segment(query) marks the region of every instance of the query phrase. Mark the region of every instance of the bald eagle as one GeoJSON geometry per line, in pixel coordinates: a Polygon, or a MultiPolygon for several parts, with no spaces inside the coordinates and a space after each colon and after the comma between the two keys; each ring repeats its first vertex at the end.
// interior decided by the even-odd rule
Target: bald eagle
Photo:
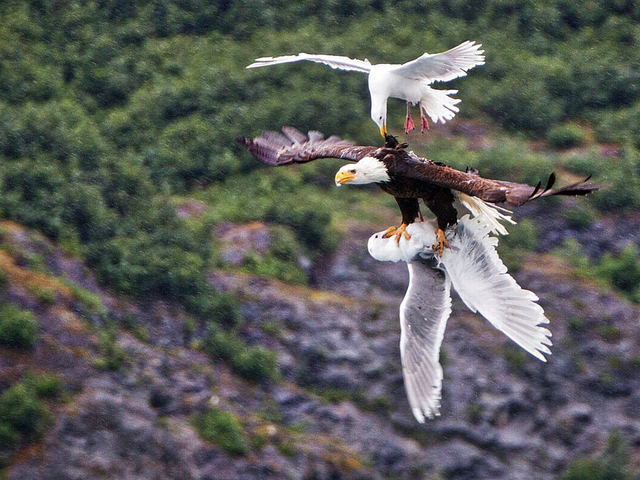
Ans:
{"type": "Polygon", "coordinates": [[[410,111],[410,105],[420,104],[421,126],[423,131],[429,128],[427,115],[435,122],[444,122],[453,118],[459,110],[456,105],[461,101],[449,96],[456,94],[458,90],[437,90],[430,87],[431,83],[438,81],[442,82],[465,76],[468,70],[476,66],[484,64],[484,51],[480,49],[481,45],[471,41],[467,41],[449,50],[436,54],[425,53],[412,61],[402,64],[372,64],[367,60],[357,60],[344,56],[322,55],[301,53],[297,55],[259,58],[246,68],[255,68],[302,61],[310,61],[327,65],[335,69],[359,72],[368,74],[368,83],[371,101],[371,118],[378,126],[383,137],[387,136],[387,98],[392,97],[407,101],[407,113],[404,125],[405,134],[415,127],[410,111]]]}
{"type": "Polygon", "coordinates": [[[402,220],[400,227],[392,226],[385,231],[385,237],[394,236],[398,245],[401,238],[410,239],[410,234],[406,230],[407,226],[422,218],[419,200],[423,201],[437,218],[437,242],[433,247],[441,256],[444,247],[448,245],[445,232],[448,227],[457,223],[458,214],[453,201],[457,199],[474,215],[479,217],[497,233],[507,233],[498,221],[512,221],[507,210],[497,205],[519,206],[538,197],[557,195],[585,195],[600,188],[584,181],[556,189],[551,188],[555,181],[555,174],[550,175],[546,188],[534,187],[525,184],[481,178],[476,171],[463,172],[419,156],[406,149],[388,134],[386,147],[358,146],[334,136],[325,139],[321,133],[312,130],[306,136],[294,128],[284,126],[283,135],[275,132],[263,132],[262,136],[252,139],[238,136],[237,141],[244,145],[257,159],[269,165],[278,166],[307,162],[322,158],[336,158],[358,162],[340,167],[335,177],[335,185],[377,183],[382,190],[394,196],[401,212],[402,220]]]}
{"type": "Polygon", "coordinates": [[[477,218],[472,219],[466,214],[456,226],[447,232],[451,246],[440,258],[430,248],[436,230],[430,222],[413,223],[408,228],[412,235],[410,240],[398,246],[392,239],[384,238],[383,232],[372,235],[368,242],[369,253],[379,261],[407,262],[409,274],[409,286],[400,307],[401,338],[400,348],[405,388],[414,417],[420,422],[439,414],[443,371],[438,359],[446,325],[452,309],[450,290],[452,286],[468,308],[480,314],[517,344],[541,361],[546,361],[544,354],[550,354],[551,332],[542,326],[549,323],[541,306],[535,303],[539,298],[532,292],[522,289],[510,275],[495,250],[499,240],[491,235],[490,227],[477,218]]]}

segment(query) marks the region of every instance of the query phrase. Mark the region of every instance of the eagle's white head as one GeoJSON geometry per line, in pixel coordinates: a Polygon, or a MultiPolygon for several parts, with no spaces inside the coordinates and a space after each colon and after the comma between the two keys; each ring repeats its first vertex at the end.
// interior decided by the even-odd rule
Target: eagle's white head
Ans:
{"type": "Polygon", "coordinates": [[[358,184],[364,184],[386,182],[391,181],[384,163],[372,156],[366,156],[356,163],[342,166],[336,174],[335,179],[336,187],[345,183],[358,184]]]}

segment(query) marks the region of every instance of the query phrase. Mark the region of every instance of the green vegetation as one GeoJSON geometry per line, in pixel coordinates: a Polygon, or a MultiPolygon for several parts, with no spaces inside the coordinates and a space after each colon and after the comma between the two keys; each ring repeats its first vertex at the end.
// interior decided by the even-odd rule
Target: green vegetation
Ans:
{"type": "Polygon", "coordinates": [[[70,281],[66,280],[63,280],[63,284],[69,288],[74,299],[90,312],[105,315],[107,312],[105,307],[100,297],[70,281]]]}
{"type": "MultiPolygon", "coordinates": [[[[157,296],[182,303],[201,320],[210,320],[216,294],[204,276],[212,264],[211,228],[218,222],[261,220],[280,227],[272,253],[247,259],[246,270],[297,284],[307,280],[293,258],[300,253],[312,258],[330,252],[337,243],[340,216],[375,216],[375,200],[363,189],[327,190],[339,162],[326,161],[296,169],[264,169],[234,142],[235,137],[287,125],[339,134],[360,142],[378,143],[377,130],[368,119],[368,98],[364,76],[337,73],[313,64],[249,71],[243,68],[256,56],[306,50],[370,58],[374,62],[389,61],[389,52],[402,51],[407,60],[424,52],[445,49],[469,38],[483,42],[488,63],[454,84],[463,100],[461,116],[481,116],[526,136],[545,135],[553,146],[564,147],[588,142],[587,130],[600,140],[627,142],[624,159],[595,171],[610,183],[629,187],[592,198],[599,210],[640,206],[636,147],[640,146],[640,128],[635,115],[640,94],[633,67],[639,60],[636,10],[625,5],[606,7],[595,1],[579,9],[565,2],[551,2],[542,8],[533,3],[506,5],[497,0],[484,1],[481,8],[432,1],[422,4],[381,2],[316,5],[307,1],[259,8],[203,1],[61,2],[45,0],[34,2],[5,1],[0,8],[0,72],[0,215],[34,228],[84,257],[105,285],[134,297],[157,296]],[[173,200],[176,195],[203,198],[209,210],[201,222],[177,217],[173,200]],[[381,35],[391,18],[405,18],[392,37],[381,35]],[[303,16],[310,19],[303,27],[285,31],[279,27],[303,16]]],[[[470,152],[464,144],[441,146],[436,159],[462,167],[475,166],[485,175],[537,183],[550,173],[553,157],[527,152],[520,140],[502,140],[489,150],[470,152]]],[[[390,125],[400,125],[404,106],[392,100],[390,125]]]]}
{"type": "Polygon", "coordinates": [[[38,325],[34,315],[30,311],[22,310],[11,304],[0,304],[0,345],[18,348],[29,348],[34,344],[37,336],[38,325]]]}
{"type": "Polygon", "coordinates": [[[23,442],[30,442],[36,440],[41,436],[52,421],[51,415],[47,406],[43,399],[55,398],[61,394],[61,384],[58,377],[48,374],[39,374],[27,373],[21,382],[16,383],[0,395],[0,465],[3,460],[3,454],[23,442]]]}
{"type": "Polygon", "coordinates": [[[249,448],[249,442],[247,437],[237,416],[231,412],[212,408],[205,413],[198,415],[193,418],[192,423],[201,438],[217,445],[232,455],[247,455],[249,448]]]}
{"type": "Polygon", "coordinates": [[[557,250],[556,254],[569,260],[575,268],[576,274],[582,278],[590,278],[617,291],[633,302],[640,303],[640,258],[636,246],[632,244],[615,254],[610,252],[605,253],[597,263],[593,263],[584,253],[579,243],[574,239],[566,239],[561,249],[557,250]]]}
{"type": "Polygon", "coordinates": [[[530,355],[525,351],[521,349],[510,343],[509,345],[504,347],[503,354],[509,368],[513,372],[517,372],[522,370],[528,362],[530,355]]]}
{"type": "Polygon", "coordinates": [[[576,202],[575,206],[568,208],[563,211],[563,216],[569,227],[576,230],[583,230],[589,227],[594,221],[597,215],[593,208],[586,202],[576,202]]]}
{"type": "Polygon", "coordinates": [[[583,128],[578,125],[571,123],[560,125],[551,128],[547,133],[547,141],[550,146],[557,149],[563,149],[580,146],[586,142],[586,134],[583,129],[583,128]]]}
{"type": "MultiPolygon", "coordinates": [[[[335,249],[348,219],[377,220],[385,207],[396,208],[389,197],[368,188],[333,188],[332,175],[342,162],[329,160],[294,168],[263,168],[233,140],[290,124],[302,130],[315,129],[364,143],[379,144],[377,130],[370,120],[366,77],[308,64],[247,71],[243,68],[256,57],[305,51],[347,55],[385,63],[401,52],[406,61],[423,53],[441,51],[470,38],[484,44],[488,63],[449,85],[460,89],[461,117],[477,117],[502,128],[488,149],[470,149],[466,141],[442,141],[428,145],[427,156],[460,168],[475,167],[485,176],[543,184],[558,162],[572,173],[594,176],[609,189],[565,214],[572,228],[586,228],[600,212],[628,213],[640,207],[640,114],[638,9],[629,1],[609,5],[591,0],[578,6],[565,1],[535,2],[395,2],[263,2],[258,5],[203,0],[101,1],[10,0],[0,5],[0,216],[33,228],[84,260],[104,286],[137,299],[159,298],[182,305],[195,325],[210,324],[204,350],[227,361],[235,372],[253,380],[278,378],[276,353],[245,345],[234,332],[243,321],[238,297],[215,290],[206,274],[216,263],[217,245],[213,229],[222,222],[267,222],[273,239],[269,252],[248,256],[242,268],[251,273],[301,285],[308,281],[298,259],[326,257],[335,249]],[[525,142],[531,138],[544,139],[552,148],[567,148],[597,141],[618,143],[623,153],[603,160],[597,151],[564,158],[554,153],[534,153],[525,142]],[[177,198],[204,200],[207,212],[196,218],[181,218],[176,212],[177,198]],[[308,20],[296,29],[283,29],[300,17],[308,20]],[[385,35],[391,22],[395,35],[385,35]]],[[[626,250],[591,265],[618,290],[637,301],[637,251],[626,250]]],[[[509,268],[517,271],[526,252],[534,248],[537,232],[533,223],[521,220],[500,243],[500,252],[509,268]]],[[[33,344],[37,327],[31,317],[11,311],[0,319],[0,344],[24,348],[33,344]]],[[[121,368],[127,357],[117,346],[115,328],[98,332],[101,355],[96,364],[111,371],[121,368]]],[[[73,297],[92,313],[105,314],[103,303],[90,293],[70,285],[73,297]]],[[[390,128],[399,134],[405,105],[390,99],[390,128]]],[[[44,305],[56,302],[55,291],[32,291],[44,305]]],[[[134,324],[130,330],[143,341],[147,332],[134,324]]]]}
{"type": "Polygon", "coordinates": [[[630,453],[628,444],[618,432],[613,432],[609,436],[604,454],[599,457],[583,458],[572,461],[565,471],[562,476],[562,480],[636,480],[640,477],[632,472],[630,453]]]}
{"type": "Polygon", "coordinates": [[[60,378],[56,375],[42,372],[40,373],[27,372],[22,381],[27,388],[33,391],[38,398],[51,399],[60,397],[62,390],[62,383],[60,378]]]}
{"type": "Polygon", "coordinates": [[[508,226],[509,235],[501,237],[498,247],[498,253],[510,272],[516,272],[521,269],[525,257],[528,252],[533,250],[537,242],[538,236],[538,228],[532,220],[528,219],[524,219],[519,221],[517,225],[508,226]]]}
{"type": "Polygon", "coordinates": [[[276,353],[259,346],[250,347],[232,331],[224,331],[211,321],[208,326],[208,334],[202,349],[208,354],[226,361],[236,373],[249,380],[257,381],[270,380],[279,380],[279,375],[276,353]]]}
{"type": "Polygon", "coordinates": [[[94,365],[98,368],[111,371],[117,371],[124,365],[127,360],[127,354],[125,350],[117,345],[117,341],[119,333],[117,329],[114,325],[110,325],[98,332],[98,344],[101,357],[94,361],[94,365]]]}
{"type": "Polygon", "coordinates": [[[296,284],[306,284],[306,275],[299,263],[299,259],[302,252],[300,247],[296,241],[291,230],[285,227],[275,226],[270,230],[271,243],[269,251],[265,254],[254,253],[245,257],[244,265],[244,269],[249,272],[259,275],[278,279],[284,282],[296,284]]]}
{"type": "Polygon", "coordinates": [[[606,279],[618,290],[624,293],[633,301],[637,303],[640,302],[640,260],[637,247],[633,244],[625,248],[617,254],[613,254],[609,252],[605,253],[597,266],[597,273],[606,279]]]}

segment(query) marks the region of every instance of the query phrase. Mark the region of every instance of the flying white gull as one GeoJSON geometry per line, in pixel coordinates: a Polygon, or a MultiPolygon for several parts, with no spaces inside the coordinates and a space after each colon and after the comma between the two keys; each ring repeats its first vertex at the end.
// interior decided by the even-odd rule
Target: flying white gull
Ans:
{"type": "Polygon", "coordinates": [[[497,238],[488,236],[492,228],[480,219],[465,215],[447,235],[450,247],[444,251],[440,260],[431,248],[435,237],[435,227],[429,222],[416,222],[407,227],[411,239],[402,239],[399,244],[392,238],[384,238],[384,231],[370,237],[368,244],[369,253],[379,261],[407,262],[409,273],[409,286],[400,307],[401,334],[400,347],[405,389],[415,418],[421,423],[439,413],[443,372],[439,360],[439,353],[447,321],[451,312],[450,289],[452,285],[468,308],[479,313],[521,347],[542,361],[546,361],[543,353],[550,354],[551,331],[539,325],[549,323],[541,306],[534,302],[539,298],[532,292],[521,288],[509,274],[496,252],[497,238]]]}
{"type": "Polygon", "coordinates": [[[301,53],[297,55],[259,58],[246,68],[254,68],[303,61],[310,61],[327,65],[335,69],[360,72],[368,74],[368,83],[371,100],[371,117],[378,126],[382,136],[386,138],[387,100],[390,96],[407,101],[407,114],[404,126],[405,134],[415,127],[410,111],[410,105],[420,104],[421,130],[429,129],[427,115],[435,122],[444,122],[453,118],[459,110],[457,105],[461,100],[450,97],[458,90],[437,90],[430,87],[433,82],[444,82],[465,76],[470,68],[485,64],[484,51],[479,49],[482,45],[471,41],[467,41],[447,51],[435,54],[426,53],[412,61],[402,64],[371,64],[367,59],[363,60],[352,59],[345,56],[321,55],[301,53]]]}

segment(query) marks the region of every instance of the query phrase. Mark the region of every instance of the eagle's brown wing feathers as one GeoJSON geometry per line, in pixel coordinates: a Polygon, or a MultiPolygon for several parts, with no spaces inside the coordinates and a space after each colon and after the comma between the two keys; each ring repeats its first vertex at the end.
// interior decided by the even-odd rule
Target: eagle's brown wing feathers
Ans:
{"type": "Polygon", "coordinates": [[[434,163],[409,153],[406,169],[403,173],[409,177],[459,191],[468,195],[474,196],[491,203],[504,203],[510,206],[519,206],[529,201],[543,196],[560,195],[586,195],[600,188],[595,185],[586,183],[590,177],[580,182],[556,189],[551,188],[555,182],[555,174],[551,174],[545,188],[541,190],[540,185],[534,187],[519,183],[481,178],[476,171],[463,172],[444,165],[434,163]]]}
{"type": "Polygon", "coordinates": [[[463,172],[442,164],[438,164],[401,149],[379,148],[371,146],[357,146],[336,136],[325,138],[320,132],[311,131],[306,135],[291,127],[284,126],[282,130],[283,134],[266,131],[259,137],[252,139],[238,136],[237,141],[244,145],[255,157],[264,163],[274,166],[288,165],[294,163],[304,163],[322,158],[335,158],[353,161],[358,161],[368,155],[383,157],[393,162],[396,172],[400,175],[434,185],[459,191],[491,203],[503,203],[510,206],[518,206],[538,197],[556,195],[585,195],[600,188],[584,181],[557,189],[552,189],[556,177],[552,173],[545,188],[535,187],[519,183],[487,179],[480,177],[475,169],[463,172]]]}
{"type": "Polygon", "coordinates": [[[255,158],[269,165],[276,166],[288,165],[294,163],[303,163],[322,158],[335,158],[353,161],[358,161],[378,148],[369,146],[353,146],[352,142],[343,140],[335,135],[325,139],[321,132],[311,131],[306,135],[294,128],[285,126],[282,130],[283,134],[267,131],[263,132],[261,137],[250,139],[240,136],[236,140],[247,148],[255,158]]]}

